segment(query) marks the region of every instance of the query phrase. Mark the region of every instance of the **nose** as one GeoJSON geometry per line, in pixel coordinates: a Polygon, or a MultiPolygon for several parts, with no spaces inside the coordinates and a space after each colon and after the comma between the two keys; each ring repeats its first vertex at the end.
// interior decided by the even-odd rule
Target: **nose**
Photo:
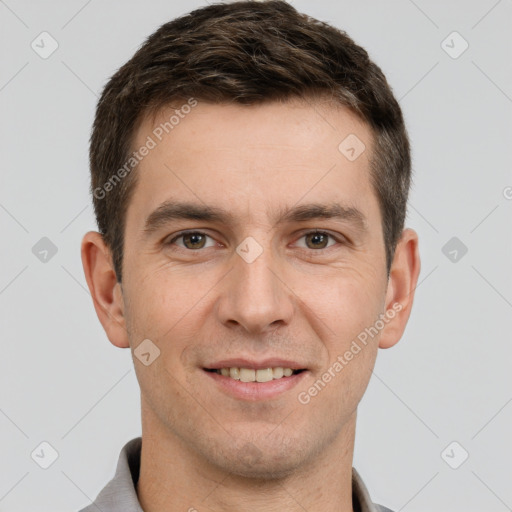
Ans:
{"type": "Polygon", "coordinates": [[[249,333],[253,334],[265,332],[290,323],[294,310],[294,301],[295,297],[281,267],[273,257],[271,249],[267,247],[254,261],[249,262],[237,253],[233,255],[234,267],[223,284],[217,307],[217,313],[220,321],[227,326],[240,326],[249,333]]]}

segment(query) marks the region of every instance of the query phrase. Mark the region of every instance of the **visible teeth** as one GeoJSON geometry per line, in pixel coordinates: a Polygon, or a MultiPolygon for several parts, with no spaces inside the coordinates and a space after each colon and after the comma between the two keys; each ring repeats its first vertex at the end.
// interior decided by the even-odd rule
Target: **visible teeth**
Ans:
{"type": "Polygon", "coordinates": [[[272,368],[268,368],[266,369],[258,369],[256,372],[256,381],[259,382],[267,382],[273,380],[273,372],[272,368]]]}
{"type": "Polygon", "coordinates": [[[245,382],[261,382],[259,383],[267,382],[284,377],[289,377],[295,372],[290,368],[286,368],[280,367],[260,369],[257,370],[249,368],[230,367],[232,368],[225,368],[217,369],[216,372],[221,375],[245,382]]]}
{"type": "Polygon", "coordinates": [[[284,373],[284,371],[282,367],[278,367],[273,369],[273,378],[276,379],[283,377],[284,373]]]}
{"type": "Polygon", "coordinates": [[[256,380],[255,377],[256,372],[254,369],[240,368],[240,381],[245,382],[253,382],[256,380]]]}

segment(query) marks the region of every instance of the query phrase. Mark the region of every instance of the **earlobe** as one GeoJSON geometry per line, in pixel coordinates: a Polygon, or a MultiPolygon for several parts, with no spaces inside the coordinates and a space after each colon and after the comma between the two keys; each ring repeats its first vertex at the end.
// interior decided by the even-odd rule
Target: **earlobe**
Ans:
{"type": "Polygon", "coordinates": [[[96,313],[111,343],[120,348],[126,348],[130,346],[127,334],[124,313],[124,305],[121,287],[117,281],[110,252],[99,232],[90,231],[84,235],[81,247],[82,262],[86,279],[91,295],[96,313]]]}
{"type": "Polygon", "coordinates": [[[403,335],[411,311],[421,265],[419,253],[418,236],[414,230],[405,228],[397,245],[391,268],[386,295],[386,310],[390,319],[388,323],[383,330],[379,342],[379,348],[389,348],[395,345],[403,335]]]}

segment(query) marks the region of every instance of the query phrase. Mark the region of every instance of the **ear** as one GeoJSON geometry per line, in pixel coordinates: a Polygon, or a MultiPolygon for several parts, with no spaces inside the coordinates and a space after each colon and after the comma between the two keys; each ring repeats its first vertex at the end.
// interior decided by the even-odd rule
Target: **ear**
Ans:
{"type": "Polygon", "coordinates": [[[382,331],[379,343],[379,348],[389,348],[395,345],[402,336],[409,318],[412,307],[414,295],[420,270],[420,260],[417,233],[411,229],[405,229],[396,247],[388,281],[385,303],[388,318],[392,318],[382,331]]]}
{"type": "Polygon", "coordinates": [[[117,281],[110,251],[106,245],[101,234],[97,232],[91,231],[84,235],[81,246],[81,252],[82,262],[86,279],[93,301],[96,313],[111,343],[120,348],[126,348],[130,347],[126,327],[124,312],[124,302],[121,285],[117,281]]]}

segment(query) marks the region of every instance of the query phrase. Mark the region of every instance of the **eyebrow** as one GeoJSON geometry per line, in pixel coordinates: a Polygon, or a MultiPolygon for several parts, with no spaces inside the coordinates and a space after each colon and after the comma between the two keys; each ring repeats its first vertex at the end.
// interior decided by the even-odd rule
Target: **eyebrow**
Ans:
{"type": "MultiPolygon", "coordinates": [[[[223,224],[236,224],[236,216],[228,210],[222,208],[196,203],[173,201],[169,200],[164,202],[147,216],[142,233],[147,236],[175,220],[194,220],[212,222],[223,224]]],[[[351,223],[359,230],[363,232],[367,230],[367,220],[364,214],[356,208],[351,206],[344,206],[338,203],[323,204],[319,203],[310,203],[279,210],[275,220],[275,225],[296,222],[302,222],[319,219],[334,219],[351,223]]]]}

